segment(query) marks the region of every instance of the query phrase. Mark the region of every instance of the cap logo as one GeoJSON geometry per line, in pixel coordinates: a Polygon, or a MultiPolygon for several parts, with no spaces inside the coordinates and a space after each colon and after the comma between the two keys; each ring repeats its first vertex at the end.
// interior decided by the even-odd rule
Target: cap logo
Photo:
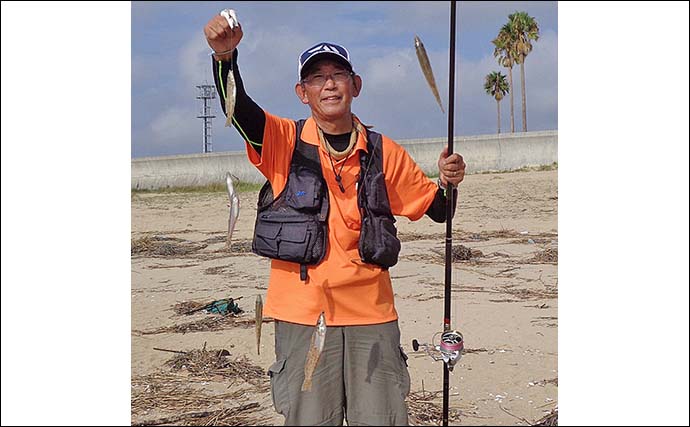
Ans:
{"type": "Polygon", "coordinates": [[[308,51],[308,53],[313,53],[315,52],[325,50],[323,51],[328,51],[336,53],[338,53],[340,52],[336,49],[327,45],[323,44],[321,45],[316,47],[308,51]]]}
{"type": "Polygon", "coordinates": [[[313,58],[322,53],[327,53],[336,55],[343,59],[349,66],[351,68],[349,53],[344,47],[329,43],[323,42],[303,52],[299,57],[298,74],[300,74],[303,67],[313,58]]]}

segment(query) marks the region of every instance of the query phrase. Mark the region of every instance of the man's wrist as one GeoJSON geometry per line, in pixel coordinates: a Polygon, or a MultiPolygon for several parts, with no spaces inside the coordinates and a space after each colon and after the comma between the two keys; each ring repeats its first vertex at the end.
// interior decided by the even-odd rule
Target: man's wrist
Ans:
{"type": "Polygon", "coordinates": [[[443,189],[445,191],[447,188],[447,183],[445,186],[443,183],[440,177],[440,175],[437,180],[437,184],[439,188],[443,189]]]}
{"type": "Polygon", "coordinates": [[[231,61],[233,56],[234,50],[233,48],[233,50],[222,52],[217,52],[211,51],[211,56],[217,61],[222,61],[224,62],[231,61]]]}

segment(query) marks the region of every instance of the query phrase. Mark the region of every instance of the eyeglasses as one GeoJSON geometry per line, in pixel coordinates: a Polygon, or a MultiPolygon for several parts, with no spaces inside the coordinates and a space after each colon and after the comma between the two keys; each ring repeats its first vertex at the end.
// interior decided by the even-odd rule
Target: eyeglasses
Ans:
{"type": "Polygon", "coordinates": [[[336,83],[343,83],[347,81],[355,73],[347,71],[338,71],[332,74],[315,74],[303,79],[302,78],[302,82],[310,86],[317,87],[323,87],[328,79],[332,79],[336,83]]]}

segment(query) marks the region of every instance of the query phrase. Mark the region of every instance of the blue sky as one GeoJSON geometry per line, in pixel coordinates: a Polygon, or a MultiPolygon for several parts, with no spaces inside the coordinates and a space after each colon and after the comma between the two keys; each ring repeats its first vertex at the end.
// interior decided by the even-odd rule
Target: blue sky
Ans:
{"type": "MultiPolygon", "coordinates": [[[[207,21],[225,7],[234,7],[243,26],[244,36],[239,46],[239,64],[248,93],[264,109],[274,114],[295,119],[309,116],[310,112],[294,95],[297,58],[301,51],[320,41],[333,41],[344,45],[350,52],[356,70],[363,78],[363,91],[353,104],[353,111],[366,123],[395,139],[446,136],[447,116],[441,113],[423,77],[415,55],[413,40],[417,33],[426,46],[446,112],[448,99],[449,23],[449,2],[236,2],[132,2],[132,157],[199,153],[202,147],[201,101],[196,99],[199,84],[212,82],[208,45],[202,32],[207,21]]],[[[494,60],[491,41],[513,11],[526,11],[538,21],[541,35],[526,63],[528,130],[557,129],[558,125],[558,26],[556,2],[458,2],[456,46],[456,79],[455,132],[458,136],[496,133],[496,104],[483,90],[484,77],[491,71],[508,72],[494,60]]],[[[211,101],[214,115],[212,134],[214,152],[240,150],[245,148],[235,128],[225,128],[218,98],[211,101]]],[[[519,71],[517,66],[513,69],[515,89],[515,128],[521,130],[519,71]]],[[[501,102],[502,132],[509,130],[509,97],[501,102]]]]}

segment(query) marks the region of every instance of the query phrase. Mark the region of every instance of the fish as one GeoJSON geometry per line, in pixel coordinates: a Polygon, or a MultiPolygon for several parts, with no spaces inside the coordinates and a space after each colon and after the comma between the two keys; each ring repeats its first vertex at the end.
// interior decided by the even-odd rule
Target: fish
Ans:
{"type": "Polygon", "coordinates": [[[300,391],[310,391],[312,386],[312,377],[318,362],[325,343],[326,333],[326,324],[324,312],[321,312],[314,331],[312,335],[309,350],[305,361],[304,374],[305,377],[300,391]]]}
{"type": "Polygon", "coordinates": [[[233,182],[233,178],[239,181],[240,180],[228,172],[226,175],[227,193],[228,191],[229,201],[228,205],[229,209],[228,230],[226,245],[226,249],[230,250],[231,246],[231,238],[239,216],[240,207],[240,203],[239,198],[234,188],[233,182]]]}
{"type": "Polygon", "coordinates": [[[260,349],[261,331],[263,319],[262,315],[263,309],[263,305],[261,295],[258,295],[255,304],[255,330],[256,334],[257,354],[261,355],[260,354],[260,349]]]}
{"type": "Polygon", "coordinates": [[[445,113],[435,81],[432,69],[424,46],[420,38],[415,34],[414,42],[415,46],[416,54],[424,75],[430,87],[432,92],[436,99],[443,113],[445,113]]]}
{"type": "Polygon", "coordinates": [[[225,127],[231,127],[232,123],[235,105],[236,99],[236,86],[234,76],[232,68],[227,74],[226,85],[226,89],[225,110],[227,118],[225,123],[225,127]]]}
{"type": "MultiPolygon", "coordinates": [[[[228,73],[226,80],[226,89],[225,110],[227,118],[224,126],[228,127],[232,126],[232,119],[233,117],[236,99],[236,85],[233,71],[231,67],[228,73]]],[[[226,9],[220,12],[221,16],[225,17],[231,30],[240,25],[236,13],[233,9],[226,9]]],[[[232,31],[231,33],[230,32],[232,38],[232,31]]]]}

